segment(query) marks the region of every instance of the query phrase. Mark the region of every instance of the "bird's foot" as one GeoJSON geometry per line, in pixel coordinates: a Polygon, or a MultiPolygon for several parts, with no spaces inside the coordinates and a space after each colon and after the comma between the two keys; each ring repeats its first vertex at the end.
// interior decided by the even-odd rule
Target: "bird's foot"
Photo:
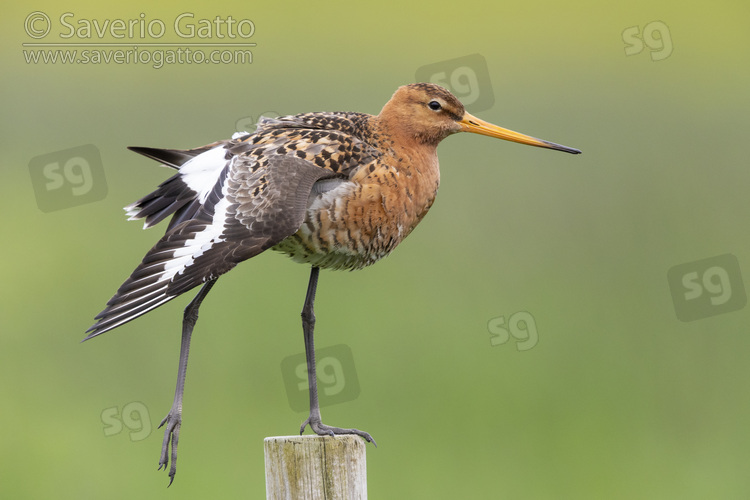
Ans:
{"type": "Polygon", "coordinates": [[[169,487],[172,483],[176,472],[177,449],[182,418],[181,417],[181,411],[172,408],[168,414],[161,422],[158,428],[166,425],[158,471],[162,469],[166,470],[170,460],[169,455],[170,441],[171,443],[171,465],[169,473],[169,487]]]}
{"type": "Polygon", "coordinates": [[[327,435],[332,436],[336,435],[349,434],[357,435],[370,442],[377,447],[377,445],[375,441],[369,433],[357,429],[333,427],[322,423],[320,419],[313,419],[312,417],[308,417],[302,425],[300,429],[300,436],[304,433],[305,428],[308,424],[312,430],[318,435],[327,435]]]}

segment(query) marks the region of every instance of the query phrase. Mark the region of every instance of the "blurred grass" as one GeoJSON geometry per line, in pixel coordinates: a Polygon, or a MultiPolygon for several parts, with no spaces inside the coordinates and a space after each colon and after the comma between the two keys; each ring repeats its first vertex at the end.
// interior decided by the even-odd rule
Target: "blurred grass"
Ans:
{"type": "Polygon", "coordinates": [[[178,476],[167,494],[165,474],[155,473],[162,433],[154,429],[170,406],[176,371],[182,298],[90,343],[78,343],[97,312],[161,234],[124,221],[121,208],[150,190],[169,174],[124,149],[129,145],[192,147],[230,136],[238,119],[262,113],[346,109],[376,113],[398,85],[412,81],[419,66],[474,53],[487,59],[496,105],[478,115],[491,122],[584,150],[578,158],[475,136],[450,137],[440,147],[442,182],[438,201],[420,227],[390,258],[361,273],[323,273],[316,306],[319,346],[347,343],[354,354],[362,395],[355,401],[322,409],[327,423],[358,426],[374,434],[380,447],[368,449],[368,481],[371,498],[747,498],[750,488],[744,477],[748,466],[747,309],[683,324],[676,319],[665,274],[670,266],[732,252],[748,273],[746,122],[750,110],[747,5],[736,1],[695,7],[662,0],[621,4],[530,2],[502,6],[328,3],[296,9],[233,2],[111,6],[82,2],[10,7],[2,22],[4,164],[0,175],[5,224],[0,293],[0,365],[2,497],[199,498],[263,497],[262,437],[294,433],[305,416],[289,410],[280,371],[281,359],[302,350],[299,317],[308,271],[279,255],[261,255],[222,278],[203,307],[191,352],[178,476]],[[80,18],[172,18],[193,11],[196,19],[227,15],[252,18],[257,28],[253,65],[241,66],[26,65],[20,53],[24,19],[31,10],[45,11],[54,19],[68,10],[80,18]],[[101,202],[45,214],[37,209],[27,167],[31,157],[83,144],[96,144],[102,156],[110,194],[101,202]],[[533,314],[539,333],[539,344],[528,352],[489,344],[488,320],[524,310],[533,314]],[[647,52],[626,58],[621,31],[656,20],[667,23],[675,50],[667,60],[652,62],[647,52]],[[127,432],[105,438],[101,411],[133,401],[145,403],[154,430],[148,439],[131,443],[127,432]]]}

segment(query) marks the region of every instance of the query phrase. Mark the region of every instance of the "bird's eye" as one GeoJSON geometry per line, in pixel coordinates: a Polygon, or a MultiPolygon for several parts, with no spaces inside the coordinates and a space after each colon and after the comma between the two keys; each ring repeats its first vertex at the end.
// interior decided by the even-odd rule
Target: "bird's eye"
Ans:
{"type": "Polygon", "coordinates": [[[441,109],[441,105],[438,101],[434,100],[433,100],[428,103],[428,106],[431,110],[436,111],[440,110],[441,109]]]}

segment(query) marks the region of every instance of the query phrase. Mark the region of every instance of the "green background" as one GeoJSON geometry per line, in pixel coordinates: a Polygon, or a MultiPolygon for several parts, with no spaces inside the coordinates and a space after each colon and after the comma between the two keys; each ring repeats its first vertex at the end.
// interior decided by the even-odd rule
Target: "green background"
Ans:
{"type": "Polygon", "coordinates": [[[361,391],[357,399],[322,409],[326,423],[366,429],[379,441],[367,452],[369,498],[750,498],[748,308],[687,322],[677,320],[666,272],[674,266],[729,253],[750,273],[748,137],[750,102],[750,8],[744,1],[696,5],[659,0],[622,2],[384,3],[175,2],[157,7],[70,1],[6,5],[1,19],[3,160],[0,189],[3,216],[0,301],[0,497],[14,498],[264,498],[263,437],[294,434],[306,414],[289,410],[280,361],[303,350],[299,317],[309,270],[277,254],[261,255],[221,279],[204,304],[193,341],[176,482],[167,490],[167,474],[156,471],[162,433],[155,428],[171,406],[185,296],[109,334],[80,345],[85,328],[164,230],[126,221],[121,208],[152,190],[169,172],[125,149],[129,145],[188,148],[230,137],[238,120],[272,111],[284,114],[320,110],[352,110],[377,113],[398,85],[412,82],[421,66],[478,53],[486,59],[496,104],[477,115],[493,123],[584,150],[578,157],[471,135],[450,136],[439,148],[443,180],[436,205],[412,236],[389,258],[360,273],[322,272],[316,306],[318,347],[345,344],[351,348],[361,391]],[[249,18],[256,24],[252,65],[235,65],[25,64],[22,43],[35,41],[24,32],[24,18],[33,11],[45,11],[55,24],[48,41],[59,41],[59,15],[70,11],[78,19],[163,19],[166,24],[185,11],[200,18],[249,18]],[[108,191],[101,201],[43,214],[37,204],[28,167],[34,157],[88,144],[100,150],[108,191]],[[623,30],[665,22],[674,52],[664,60],[652,61],[648,50],[626,57],[623,30]],[[538,345],[522,352],[512,341],[492,346],[488,323],[529,311],[538,331],[538,345]],[[144,404],[152,430],[147,439],[132,441],[128,430],[107,437],[102,413],[133,402],[144,404]]]}

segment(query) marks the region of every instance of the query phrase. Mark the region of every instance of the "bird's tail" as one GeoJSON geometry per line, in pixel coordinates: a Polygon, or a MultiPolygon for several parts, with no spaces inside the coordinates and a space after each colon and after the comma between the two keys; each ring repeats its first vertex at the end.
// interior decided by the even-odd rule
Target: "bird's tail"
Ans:
{"type": "Polygon", "coordinates": [[[144,228],[151,227],[174,213],[167,229],[168,231],[185,221],[193,218],[210,191],[215,185],[218,176],[225,164],[226,142],[221,141],[198,148],[189,150],[164,149],[141,147],[129,147],[128,149],[160,162],[166,166],[178,169],[178,173],[161,183],[156,190],[124,208],[130,220],[145,219],[144,228]]]}

